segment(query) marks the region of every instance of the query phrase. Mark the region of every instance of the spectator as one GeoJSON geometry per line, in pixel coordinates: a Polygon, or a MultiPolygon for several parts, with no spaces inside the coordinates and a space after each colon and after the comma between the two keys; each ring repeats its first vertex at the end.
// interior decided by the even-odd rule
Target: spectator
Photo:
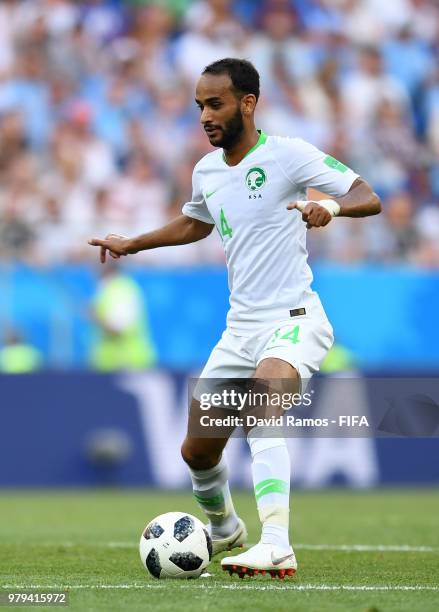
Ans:
{"type": "Polygon", "coordinates": [[[413,200],[409,193],[400,193],[392,196],[388,202],[386,213],[387,220],[391,229],[391,233],[394,242],[393,251],[395,259],[402,261],[412,260],[420,241],[419,233],[415,223],[414,206],[413,200]]]}
{"type": "Polygon", "coordinates": [[[203,0],[194,4],[187,15],[186,24],[188,29],[177,43],[176,52],[176,64],[183,77],[192,85],[196,82],[203,68],[209,63],[222,57],[233,56],[240,56],[245,38],[245,31],[242,25],[238,22],[233,13],[231,0],[203,0]]]}
{"type": "Polygon", "coordinates": [[[368,129],[379,106],[384,100],[389,100],[403,108],[407,108],[409,102],[407,92],[403,85],[398,82],[394,76],[385,72],[380,51],[373,47],[366,47],[359,50],[357,66],[346,77],[341,85],[342,91],[343,111],[346,117],[347,129],[352,128],[356,129],[360,126],[368,129]]]}
{"type": "MultiPolygon", "coordinates": [[[[357,225],[339,220],[317,236],[309,234],[311,257],[338,261],[409,261],[430,267],[438,265],[435,230],[439,195],[439,73],[435,65],[439,35],[439,5],[433,0],[283,0],[141,0],[128,3],[99,0],[3,0],[0,7],[0,258],[33,259],[42,265],[52,261],[70,261],[94,256],[85,244],[90,233],[114,230],[130,233],[155,227],[181,211],[181,204],[190,197],[192,165],[211,148],[199,127],[199,114],[193,102],[193,85],[206,63],[221,56],[236,55],[252,59],[262,74],[263,95],[259,105],[259,124],[268,132],[303,137],[356,169],[379,190],[386,214],[357,225]]],[[[221,246],[214,232],[204,243],[142,255],[150,263],[180,265],[223,261],[221,246]]]]}
{"type": "Polygon", "coordinates": [[[11,111],[4,114],[0,119],[0,180],[3,185],[7,179],[8,171],[13,163],[26,152],[28,145],[25,134],[22,117],[18,112],[11,111]]]}

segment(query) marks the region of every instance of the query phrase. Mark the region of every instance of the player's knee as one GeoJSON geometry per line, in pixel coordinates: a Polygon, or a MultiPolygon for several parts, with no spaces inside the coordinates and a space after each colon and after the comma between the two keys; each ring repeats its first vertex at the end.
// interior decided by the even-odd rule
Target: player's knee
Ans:
{"type": "Polygon", "coordinates": [[[218,464],[220,457],[213,453],[209,452],[205,449],[196,445],[193,441],[186,439],[181,446],[181,455],[186,464],[191,468],[197,470],[209,469],[218,464]]]}

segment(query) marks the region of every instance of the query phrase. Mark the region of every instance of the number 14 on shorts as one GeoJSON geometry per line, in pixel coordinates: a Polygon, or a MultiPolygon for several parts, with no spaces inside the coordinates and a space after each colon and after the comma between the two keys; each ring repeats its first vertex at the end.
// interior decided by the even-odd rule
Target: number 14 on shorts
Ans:
{"type": "Polygon", "coordinates": [[[275,331],[268,344],[266,348],[272,348],[277,345],[284,345],[290,342],[294,345],[300,341],[299,336],[300,326],[296,324],[296,326],[288,328],[280,328],[275,331]]]}

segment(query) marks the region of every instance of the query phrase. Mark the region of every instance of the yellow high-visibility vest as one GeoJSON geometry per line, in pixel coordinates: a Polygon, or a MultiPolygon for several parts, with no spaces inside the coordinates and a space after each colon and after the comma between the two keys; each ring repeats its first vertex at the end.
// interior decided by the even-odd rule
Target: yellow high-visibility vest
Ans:
{"type": "Polygon", "coordinates": [[[146,316],[146,307],[142,293],[135,281],[125,275],[119,274],[103,282],[95,299],[95,310],[97,318],[102,324],[97,341],[92,352],[91,363],[96,369],[103,371],[109,371],[121,369],[145,369],[153,366],[156,360],[155,351],[148,332],[146,316]],[[123,320],[124,309],[134,308],[134,318],[114,333],[105,329],[105,325],[116,317],[118,309],[123,320]]]}
{"type": "Polygon", "coordinates": [[[15,344],[3,347],[0,351],[0,371],[4,373],[16,374],[32,372],[39,369],[42,364],[42,357],[39,351],[33,347],[25,344],[15,344]]]}

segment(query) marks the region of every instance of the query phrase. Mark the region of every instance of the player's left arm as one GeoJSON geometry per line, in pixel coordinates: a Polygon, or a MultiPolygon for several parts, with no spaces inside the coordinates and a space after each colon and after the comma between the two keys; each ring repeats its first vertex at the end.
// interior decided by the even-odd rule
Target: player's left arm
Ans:
{"type": "Polygon", "coordinates": [[[355,179],[348,192],[343,196],[331,199],[326,199],[319,201],[312,201],[302,200],[290,203],[287,207],[288,210],[298,209],[301,212],[303,221],[307,223],[307,228],[325,226],[331,221],[334,216],[355,217],[365,217],[381,213],[381,202],[378,196],[364,179],[359,177],[355,179]]]}

